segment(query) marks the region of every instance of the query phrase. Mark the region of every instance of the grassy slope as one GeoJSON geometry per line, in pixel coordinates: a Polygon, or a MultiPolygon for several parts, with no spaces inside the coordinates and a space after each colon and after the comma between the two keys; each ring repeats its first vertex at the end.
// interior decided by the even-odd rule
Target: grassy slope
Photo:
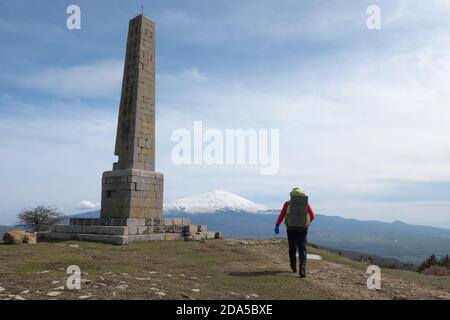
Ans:
{"type": "Polygon", "coordinates": [[[192,242],[151,242],[120,246],[81,242],[42,242],[35,246],[12,246],[0,245],[0,286],[6,289],[0,293],[0,298],[18,294],[27,299],[48,299],[47,293],[64,284],[66,278],[65,267],[74,264],[80,266],[83,273],[83,279],[90,281],[83,284],[80,291],[65,290],[57,299],[76,299],[80,296],[90,294],[99,299],[160,299],[156,292],[165,292],[165,299],[248,299],[254,294],[263,299],[381,299],[404,298],[433,298],[450,299],[450,277],[433,277],[406,271],[382,269],[382,291],[369,291],[366,287],[366,265],[345,259],[332,253],[311,248],[309,252],[321,254],[325,260],[308,262],[308,279],[301,280],[289,270],[286,241],[274,240],[254,240],[248,241],[228,240],[224,241],[192,242]],[[25,290],[30,290],[30,293],[21,294],[25,290]],[[191,290],[200,288],[200,293],[191,290]],[[51,281],[62,281],[52,285],[51,281]],[[75,244],[78,248],[69,246],[75,244]]]}

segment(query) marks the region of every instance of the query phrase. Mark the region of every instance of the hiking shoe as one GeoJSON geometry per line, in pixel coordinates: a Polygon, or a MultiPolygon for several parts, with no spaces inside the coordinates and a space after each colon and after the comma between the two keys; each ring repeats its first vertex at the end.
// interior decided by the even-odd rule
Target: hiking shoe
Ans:
{"type": "Polygon", "coordinates": [[[300,278],[305,278],[306,276],[306,266],[304,264],[300,264],[300,268],[299,272],[300,278]]]}
{"type": "Polygon", "coordinates": [[[297,271],[296,265],[295,264],[291,264],[290,266],[293,273],[296,273],[297,271]]]}

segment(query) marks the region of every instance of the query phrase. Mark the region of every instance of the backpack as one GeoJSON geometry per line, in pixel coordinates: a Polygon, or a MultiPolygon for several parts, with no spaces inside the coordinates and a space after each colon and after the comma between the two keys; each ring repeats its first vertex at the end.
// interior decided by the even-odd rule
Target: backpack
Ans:
{"type": "Polygon", "coordinates": [[[308,211],[308,196],[302,191],[296,188],[290,193],[290,199],[288,211],[289,211],[289,216],[286,222],[288,228],[297,229],[305,229],[309,226],[310,222],[308,211]]]}

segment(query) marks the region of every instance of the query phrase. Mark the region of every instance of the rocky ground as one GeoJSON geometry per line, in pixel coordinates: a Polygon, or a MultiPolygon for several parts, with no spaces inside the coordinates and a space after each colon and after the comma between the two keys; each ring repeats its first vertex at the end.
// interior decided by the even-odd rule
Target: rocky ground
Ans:
{"type": "Polygon", "coordinates": [[[382,289],[374,291],[366,289],[367,264],[351,261],[326,251],[310,248],[311,253],[318,254],[324,259],[308,261],[308,278],[300,280],[297,275],[290,272],[287,254],[287,242],[279,240],[216,240],[203,243],[174,241],[140,243],[122,246],[81,242],[42,242],[36,245],[9,246],[0,244],[0,299],[217,299],[450,299],[450,277],[436,277],[402,270],[382,269],[382,289]],[[68,275],[65,270],[71,265],[80,266],[81,274],[81,290],[68,290],[66,284],[68,275]]]}

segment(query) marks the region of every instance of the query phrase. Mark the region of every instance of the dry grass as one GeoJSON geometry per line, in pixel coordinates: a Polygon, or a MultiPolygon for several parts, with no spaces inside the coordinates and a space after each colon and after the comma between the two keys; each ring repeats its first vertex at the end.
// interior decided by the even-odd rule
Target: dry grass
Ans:
{"type": "Polygon", "coordinates": [[[0,293],[0,298],[13,298],[16,294],[26,299],[49,299],[48,293],[52,291],[62,292],[54,299],[77,299],[90,296],[94,299],[309,299],[388,299],[401,298],[450,299],[450,277],[435,277],[399,270],[383,270],[383,287],[381,291],[371,291],[366,288],[366,265],[348,260],[328,252],[310,248],[311,253],[321,254],[325,260],[308,262],[308,278],[301,280],[289,270],[286,241],[274,240],[230,240],[224,241],[216,240],[205,243],[174,241],[140,243],[122,246],[83,242],[42,242],[37,245],[12,246],[0,245],[0,284],[5,290],[0,293]],[[69,265],[77,265],[81,268],[83,281],[81,290],[62,290],[68,275],[65,271],[69,265]]]}

